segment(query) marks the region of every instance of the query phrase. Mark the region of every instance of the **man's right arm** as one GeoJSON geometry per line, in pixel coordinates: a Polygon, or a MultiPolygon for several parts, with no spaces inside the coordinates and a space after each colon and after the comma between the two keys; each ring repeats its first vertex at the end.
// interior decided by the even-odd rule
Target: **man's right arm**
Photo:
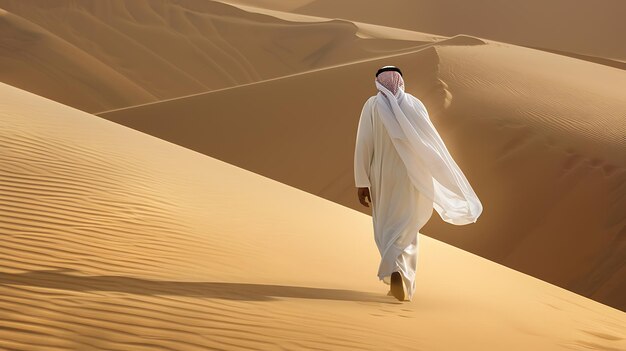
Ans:
{"type": "Polygon", "coordinates": [[[357,132],[354,159],[354,167],[355,185],[359,188],[369,188],[371,184],[369,179],[370,165],[372,158],[374,145],[373,141],[372,108],[373,99],[369,98],[365,103],[361,112],[357,132]]]}

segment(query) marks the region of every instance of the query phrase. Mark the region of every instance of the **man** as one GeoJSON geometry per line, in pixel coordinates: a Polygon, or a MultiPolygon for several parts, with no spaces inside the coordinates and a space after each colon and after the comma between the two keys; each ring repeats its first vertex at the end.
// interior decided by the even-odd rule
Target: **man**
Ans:
{"type": "Polygon", "coordinates": [[[415,289],[415,274],[418,250],[418,232],[430,218],[434,207],[444,221],[457,225],[475,223],[482,212],[482,205],[466,178],[453,159],[431,121],[425,107],[420,100],[404,91],[404,83],[401,70],[394,66],[385,66],[377,71],[375,82],[378,93],[367,100],[363,107],[358,125],[354,159],[355,182],[360,203],[368,207],[371,203],[375,241],[382,258],[378,272],[378,278],[390,286],[389,294],[401,301],[412,299],[415,289]]]}

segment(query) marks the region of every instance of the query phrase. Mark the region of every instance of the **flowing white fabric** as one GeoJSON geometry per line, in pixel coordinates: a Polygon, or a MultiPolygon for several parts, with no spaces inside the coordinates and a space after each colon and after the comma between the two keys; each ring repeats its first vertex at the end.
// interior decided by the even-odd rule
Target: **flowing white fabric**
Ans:
{"type": "Polygon", "coordinates": [[[376,86],[380,92],[366,101],[358,125],[354,164],[356,187],[369,187],[372,201],[372,214],[376,244],[381,255],[378,277],[388,284],[391,273],[397,271],[401,273],[408,299],[412,298],[416,286],[415,273],[418,251],[418,232],[432,216],[433,207],[446,222],[458,225],[474,223],[482,212],[482,205],[465,177],[450,155],[438,133],[430,121],[424,105],[416,98],[400,89],[393,94],[376,80],[376,86]]]}
{"type": "Polygon", "coordinates": [[[450,154],[439,134],[430,120],[426,108],[420,100],[402,90],[398,90],[397,95],[393,94],[380,83],[375,81],[378,91],[375,107],[407,169],[410,178],[415,187],[428,198],[432,200],[434,208],[445,222],[457,225],[475,223],[483,210],[482,204],[463,173],[450,154]]]}

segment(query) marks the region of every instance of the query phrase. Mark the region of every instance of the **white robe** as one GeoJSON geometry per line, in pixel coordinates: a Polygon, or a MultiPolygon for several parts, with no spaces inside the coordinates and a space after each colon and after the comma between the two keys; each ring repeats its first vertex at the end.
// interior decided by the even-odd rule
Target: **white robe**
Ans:
{"type": "Polygon", "coordinates": [[[482,206],[462,173],[452,159],[429,119],[425,107],[412,95],[398,91],[400,104],[392,106],[382,93],[368,99],[363,107],[358,125],[354,161],[355,187],[368,187],[370,191],[375,241],[381,256],[378,277],[388,284],[391,273],[397,271],[401,273],[408,301],[412,298],[416,286],[415,275],[418,252],[418,232],[430,219],[434,207],[445,221],[457,225],[474,223],[482,211],[482,206]],[[401,108],[405,113],[396,110],[401,108]]]}

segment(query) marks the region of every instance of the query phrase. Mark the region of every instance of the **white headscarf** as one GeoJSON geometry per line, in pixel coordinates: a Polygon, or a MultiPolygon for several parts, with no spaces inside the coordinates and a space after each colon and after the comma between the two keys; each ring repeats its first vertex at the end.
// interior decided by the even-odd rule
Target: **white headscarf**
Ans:
{"type": "Polygon", "coordinates": [[[475,223],[482,212],[483,208],[481,203],[468,181],[448,151],[443,141],[428,116],[427,110],[421,101],[410,94],[404,92],[404,83],[400,74],[395,71],[387,71],[380,73],[375,81],[376,86],[379,91],[376,98],[375,106],[394,145],[407,169],[409,177],[416,188],[420,192],[433,202],[433,207],[445,222],[457,225],[475,223]]]}

